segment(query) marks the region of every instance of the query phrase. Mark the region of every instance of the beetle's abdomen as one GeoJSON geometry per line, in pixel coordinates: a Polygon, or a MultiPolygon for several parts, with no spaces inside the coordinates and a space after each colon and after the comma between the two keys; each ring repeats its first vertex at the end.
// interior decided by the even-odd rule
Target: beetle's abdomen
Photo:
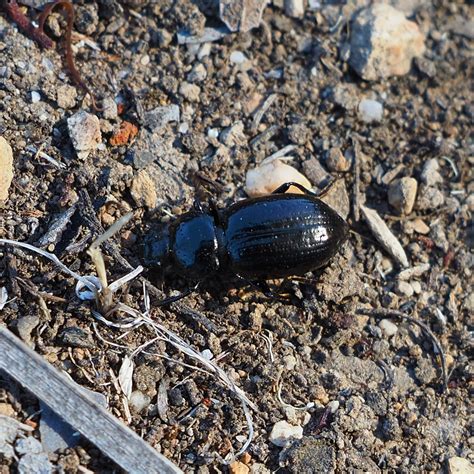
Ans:
{"type": "Polygon", "coordinates": [[[311,196],[288,194],[277,194],[261,198],[247,200],[230,207],[227,213],[227,220],[224,227],[226,236],[226,249],[230,267],[236,273],[247,278],[271,278],[302,274],[325,265],[338,250],[342,242],[347,238],[348,227],[344,220],[332,209],[320,200],[311,196]]]}

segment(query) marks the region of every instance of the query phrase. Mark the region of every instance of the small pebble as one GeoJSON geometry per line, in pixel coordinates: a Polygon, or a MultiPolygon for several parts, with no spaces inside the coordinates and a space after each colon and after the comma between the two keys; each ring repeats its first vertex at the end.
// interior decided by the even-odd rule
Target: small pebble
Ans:
{"type": "Polygon", "coordinates": [[[394,207],[398,212],[406,215],[411,213],[415,202],[418,184],[415,178],[405,177],[394,181],[390,185],[388,191],[388,198],[390,205],[394,207]]]}
{"type": "Polygon", "coordinates": [[[382,332],[386,337],[391,337],[395,335],[397,333],[398,329],[397,325],[395,324],[391,321],[387,319],[382,319],[379,323],[378,325],[382,332]]]}
{"type": "Polygon", "coordinates": [[[219,130],[215,128],[209,128],[207,134],[208,138],[215,139],[217,139],[219,136],[219,130]]]}
{"type": "Polygon", "coordinates": [[[423,169],[420,176],[421,181],[428,186],[435,186],[435,185],[443,182],[443,178],[438,170],[440,169],[438,161],[434,158],[425,162],[423,169]]]}
{"type": "Polygon", "coordinates": [[[36,103],[40,101],[41,101],[41,94],[36,91],[31,91],[31,101],[32,103],[36,103]]]}
{"type": "MultiPolygon", "coordinates": [[[[293,167],[285,163],[279,159],[265,160],[255,168],[248,171],[246,177],[245,191],[251,197],[261,196],[270,194],[281,185],[288,182],[295,182],[300,184],[307,189],[311,189],[311,184],[306,177],[293,167]]],[[[288,192],[293,193],[303,193],[297,188],[291,186],[288,192]]]]}
{"type": "Polygon", "coordinates": [[[67,119],[68,128],[72,143],[79,159],[85,159],[93,151],[97,149],[102,140],[100,126],[100,122],[97,116],[84,111],[80,111],[67,119]]]}
{"type": "Polygon", "coordinates": [[[243,463],[238,461],[235,461],[229,465],[229,473],[232,474],[248,474],[250,470],[248,466],[247,465],[243,463]]]}
{"type": "Polygon", "coordinates": [[[134,177],[131,185],[130,190],[131,195],[135,202],[139,206],[144,206],[149,209],[153,209],[156,205],[158,198],[155,185],[153,181],[145,170],[140,170],[136,176],[134,177]]]}
{"type": "Polygon", "coordinates": [[[284,2],[285,14],[293,18],[300,18],[304,16],[305,10],[305,1],[303,0],[285,0],[284,2]]]}
{"type": "Polygon", "coordinates": [[[42,453],[43,449],[40,441],[30,435],[28,438],[20,439],[16,442],[15,447],[16,452],[21,455],[30,453],[31,454],[35,454],[42,453]]]}
{"type": "Polygon", "coordinates": [[[180,84],[179,91],[180,95],[181,95],[187,100],[191,102],[198,102],[201,94],[201,91],[200,87],[194,84],[192,84],[188,82],[183,82],[180,84]]]}
{"type": "Polygon", "coordinates": [[[63,109],[71,109],[76,105],[77,91],[75,87],[66,84],[57,88],[56,93],[56,101],[59,107],[63,109]]]}
{"type": "Polygon", "coordinates": [[[39,317],[35,315],[29,316],[23,316],[18,319],[17,324],[17,330],[20,337],[25,343],[31,346],[32,345],[31,334],[33,330],[37,327],[40,321],[39,317]]]}
{"type": "Polygon", "coordinates": [[[8,142],[0,135],[0,201],[7,200],[9,196],[8,190],[10,186],[13,179],[13,154],[12,149],[8,142]]]}
{"type": "Polygon", "coordinates": [[[219,17],[232,32],[236,32],[238,31],[244,33],[249,31],[254,28],[258,27],[260,24],[264,8],[268,5],[268,0],[258,0],[246,1],[244,2],[246,7],[243,11],[239,6],[240,2],[236,4],[236,0],[219,0],[219,17]]]}
{"type": "Polygon", "coordinates": [[[403,296],[409,298],[413,295],[414,291],[412,287],[408,282],[404,281],[397,281],[396,285],[395,286],[395,291],[398,295],[403,296]]]}
{"type": "Polygon", "coordinates": [[[106,97],[102,102],[103,112],[102,112],[105,119],[110,120],[115,120],[118,116],[118,109],[117,104],[114,99],[110,97],[106,97]]]}
{"type": "Polygon", "coordinates": [[[421,283],[417,281],[413,281],[412,283],[411,281],[411,285],[415,294],[420,294],[422,291],[421,283]]]}
{"type": "Polygon", "coordinates": [[[328,155],[326,159],[326,165],[330,171],[341,172],[346,172],[350,169],[351,165],[351,160],[343,154],[339,147],[334,147],[329,150],[328,155]]]}
{"type": "Polygon", "coordinates": [[[242,64],[248,60],[248,59],[245,55],[245,54],[240,51],[233,51],[230,56],[230,62],[232,62],[234,64],[242,64]]]}
{"type": "Polygon", "coordinates": [[[131,393],[129,401],[130,406],[134,412],[139,413],[141,412],[149,406],[151,402],[151,398],[147,395],[140,391],[136,390],[131,393]]]}
{"type": "Polygon", "coordinates": [[[451,457],[448,461],[448,468],[449,474],[474,474],[474,465],[467,459],[460,457],[451,457]]]}
{"type": "Polygon", "coordinates": [[[421,185],[418,194],[416,201],[416,209],[423,211],[430,211],[438,208],[444,204],[445,200],[444,193],[437,189],[437,188],[425,185],[421,185]]]}
{"type": "Polygon", "coordinates": [[[373,100],[367,99],[363,99],[359,104],[358,108],[358,112],[360,117],[363,121],[367,123],[376,122],[381,122],[383,115],[383,106],[380,102],[373,100]]]}
{"type": "Polygon", "coordinates": [[[197,82],[201,82],[205,80],[207,76],[207,71],[205,67],[202,63],[197,63],[192,69],[190,73],[187,76],[187,81],[191,83],[197,82]]]}
{"type": "Polygon", "coordinates": [[[293,440],[297,439],[301,439],[303,436],[303,428],[299,426],[292,425],[285,421],[278,421],[273,427],[269,439],[271,443],[275,445],[280,447],[284,447],[290,444],[293,440]]]}

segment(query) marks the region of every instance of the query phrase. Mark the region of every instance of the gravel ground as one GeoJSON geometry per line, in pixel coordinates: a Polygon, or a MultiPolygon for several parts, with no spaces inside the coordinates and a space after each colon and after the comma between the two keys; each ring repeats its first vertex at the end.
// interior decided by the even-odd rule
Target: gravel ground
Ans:
{"type": "MultiPolygon", "coordinates": [[[[83,80],[101,100],[103,110],[97,111],[65,69],[61,36],[65,23],[59,9],[48,18],[46,30],[59,46],[43,50],[15,26],[3,8],[0,18],[0,135],[13,149],[13,181],[7,192],[8,158],[0,168],[0,185],[7,198],[0,202],[0,237],[30,243],[55,254],[71,269],[85,276],[96,273],[86,249],[97,235],[130,210],[135,212],[132,221],[103,248],[109,281],[115,281],[141,262],[137,248],[146,230],[190,209],[195,195],[192,177],[197,170],[224,187],[216,196],[222,208],[243,197],[247,171],[289,144],[294,166],[306,176],[317,191],[337,177],[337,188],[328,199],[347,219],[353,232],[329,266],[299,279],[269,283],[287,296],[285,302],[270,298],[242,283],[217,277],[204,282],[197,292],[168,308],[153,307],[159,298],[190,287],[179,275],[161,283],[151,271],[144,274],[158,288],[152,296],[152,317],[206,356],[212,355],[252,402],[254,437],[246,453],[228,468],[221,463],[244,445],[249,430],[241,403],[217,378],[189,366],[200,365],[161,340],[133,353],[156,336],[151,325],[116,329],[93,319],[94,302],[81,302],[75,295],[75,281],[45,259],[23,249],[0,246],[0,284],[12,300],[0,312],[0,320],[59,370],[67,372],[79,385],[104,395],[110,411],[186,472],[289,473],[332,472],[473,472],[474,452],[469,415],[472,374],[468,359],[474,303],[473,276],[473,152],[469,138],[474,112],[472,98],[473,9],[470,2],[435,1],[391,2],[414,22],[407,45],[413,49],[404,72],[401,32],[395,50],[374,51],[376,72],[357,63],[355,35],[362,2],[310,2],[303,16],[298,18],[297,2],[275,1],[264,9],[261,26],[248,32],[223,32],[218,9],[212,0],[146,2],[138,0],[77,1],[72,48],[83,80]],[[376,209],[407,257],[408,271],[390,245],[381,243],[364,217],[366,208],[376,209]],[[134,355],[132,395],[125,397],[117,381],[125,357],[134,355]],[[449,379],[444,388],[440,356],[427,332],[407,318],[397,318],[397,311],[425,324],[442,346],[449,379]],[[182,39],[209,34],[205,28],[219,28],[221,39],[181,45],[182,39]],[[376,69],[391,54],[395,54],[394,75],[376,69]],[[382,318],[369,310],[384,309],[382,318]],[[50,231],[59,218],[59,231],[50,231]]],[[[84,439],[78,444],[47,453],[44,466],[64,472],[117,472],[106,457],[84,439]]],[[[39,402],[0,372],[0,413],[29,425],[39,440],[42,421],[39,402]]],[[[143,311],[142,283],[136,278],[113,299],[143,311]]],[[[24,456],[16,444],[14,456],[0,436],[0,473],[16,472],[24,456]]],[[[117,311],[108,319],[122,324],[129,316],[117,311]]],[[[30,7],[44,3],[24,0],[30,7]]]]}

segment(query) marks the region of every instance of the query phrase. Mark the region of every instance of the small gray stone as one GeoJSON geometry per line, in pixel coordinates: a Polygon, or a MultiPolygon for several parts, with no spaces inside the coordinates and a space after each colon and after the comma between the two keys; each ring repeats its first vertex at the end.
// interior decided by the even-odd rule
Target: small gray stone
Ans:
{"type": "Polygon", "coordinates": [[[187,81],[191,83],[197,82],[201,82],[205,80],[207,76],[207,71],[205,67],[202,63],[197,63],[192,69],[188,75],[187,76],[187,81]]]}
{"type": "Polygon", "coordinates": [[[379,102],[375,100],[363,99],[358,106],[358,112],[360,117],[365,123],[378,122],[382,121],[383,115],[383,105],[379,102]]]}
{"type": "Polygon", "coordinates": [[[117,104],[114,99],[110,97],[106,97],[102,102],[103,112],[102,112],[105,119],[109,120],[113,120],[117,119],[118,115],[118,109],[117,104]]]}
{"type": "Polygon", "coordinates": [[[201,90],[199,86],[198,86],[185,81],[180,84],[179,89],[179,93],[187,100],[191,102],[195,102],[199,101],[201,90]]]}
{"type": "Polygon", "coordinates": [[[158,107],[152,110],[145,113],[145,124],[150,130],[154,132],[158,131],[164,127],[167,123],[172,122],[180,122],[180,110],[178,105],[173,104],[171,105],[158,107]]]}
{"type": "Polygon", "coordinates": [[[38,440],[32,436],[22,439],[18,440],[15,445],[15,449],[17,453],[21,455],[28,454],[34,454],[41,453],[43,450],[42,446],[39,440],[38,440]]]}
{"type": "Polygon", "coordinates": [[[309,180],[314,185],[321,189],[325,187],[330,181],[331,177],[329,174],[319,162],[316,158],[313,157],[305,161],[304,161],[302,165],[304,174],[309,180]]]}
{"type": "Polygon", "coordinates": [[[445,201],[444,195],[441,191],[436,188],[429,186],[425,185],[421,185],[418,194],[416,201],[416,207],[418,210],[427,211],[436,209],[443,205],[445,201]]]}
{"type": "Polygon", "coordinates": [[[300,440],[295,442],[289,447],[283,450],[280,455],[280,466],[287,468],[290,473],[306,474],[327,473],[335,472],[336,464],[336,456],[335,449],[328,440],[318,439],[307,436],[300,440]]]}
{"type": "Polygon", "coordinates": [[[395,324],[391,321],[387,319],[382,319],[379,323],[379,327],[384,335],[387,337],[391,337],[395,335],[398,331],[398,328],[396,324],[395,324]]]}
{"type": "Polygon", "coordinates": [[[59,335],[61,342],[67,346],[73,347],[84,348],[94,348],[95,346],[90,333],[87,331],[75,326],[63,329],[59,335]]]}
{"type": "Polygon", "coordinates": [[[415,178],[405,177],[394,181],[390,185],[388,191],[388,197],[389,203],[400,213],[405,214],[410,214],[415,203],[418,184],[415,178]]]}
{"type": "Polygon", "coordinates": [[[395,286],[395,291],[398,295],[403,296],[409,298],[414,295],[413,294],[414,292],[412,287],[408,282],[404,281],[397,281],[396,285],[395,286]]]}
{"type": "Polygon", "coordinates": [[[31,334],[33,330],[37,327],[40,321],[39,317],[35,315],[29,316],[24,316],[20,318],[17,322],[17,330],[20,337],[25,343],[31,346],[32,345],[31,334]]]}
{"type": "Polygon", "coordinates": [[[22,457],[18,463],[17,470],[18,474],[50,474],[53,472],[53,468],[50,462],[46,453],[40,453],[38,454],[27,454],[22,457]]]}
{"type": "Polygon", "coordinates": [[[230,55],[229,59],[231,63],[239,65],[244,63],[249,60],[248,59],[243,52],[239,51],[233,51],[230,55]]]}
{"type": "Polygon", "coordinates": [[[220,18],[233,33],[239,31],[243,33],[247,32],[254,28],[258,27],[260,24],[264,8],[265,8],[269,0],[219,0],[219,14],[220,18]]]}
{"type": "Polygon", "coordinates": [[[420,176],[421,180],[425,185],[430,186],[434,186],[439,183],[443,183],[443,178],[438,170],[440,169],[438,161],[434,158],[425,162],[422,172],[420,176]]]}

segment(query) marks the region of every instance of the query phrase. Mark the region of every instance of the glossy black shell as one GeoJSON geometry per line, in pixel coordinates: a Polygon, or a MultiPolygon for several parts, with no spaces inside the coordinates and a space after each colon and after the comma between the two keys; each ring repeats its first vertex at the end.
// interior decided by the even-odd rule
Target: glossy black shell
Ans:
{"type": "Polygon", "coordinates": [[[243,200],[215,213],[210,213],[196,210],[182,215],[159,232],[153,232],[144,239],[144,265],[166,269],[183,277],[199,280],[218,273],[229,273],[249,279],[269,279],[301,274],[325,266],[348,236],[348,225],[331,207],[312,195],[290,194],[273,194],[263,197],[243,200]]]}
{"type": "Polygon", "coordinates": [[[322,201],[309,195],[289,194],[276,194],[269,196],[241,201],[228,208],[225,214],[226,218],[223,224],[226,240],[226,252],[229,259],[229,266],[235,273],[250,278],[269,278],[299,275],[324,266],[339,249],[348,234],[348,227],[344,220],[332,209],[322,201]]]}

